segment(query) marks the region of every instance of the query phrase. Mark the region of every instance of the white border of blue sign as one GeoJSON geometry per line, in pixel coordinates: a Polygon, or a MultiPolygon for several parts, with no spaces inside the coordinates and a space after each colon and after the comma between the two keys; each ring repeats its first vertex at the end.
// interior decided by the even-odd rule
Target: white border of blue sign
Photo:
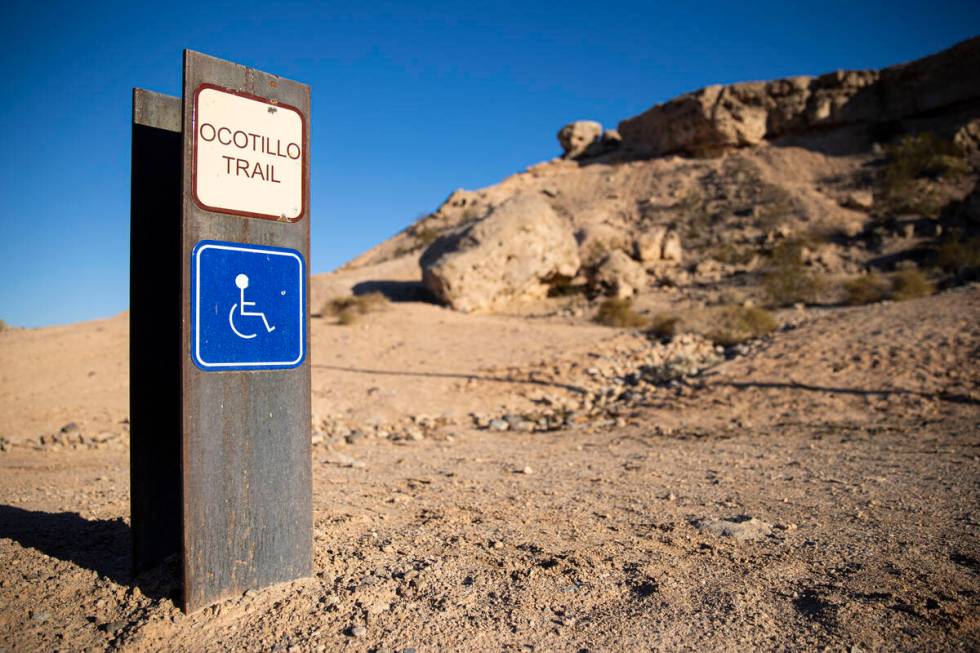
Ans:
{"type": "Polygon", "coordinates": [[[292,369],[301,365],[305,359],[306,327],[305,303],[306,297],[306,284],[305,261],[301,253],[292,249],[258,245],[252,245],[212,240],[203,240],[198,242],[192,252],[191,281],[193,300],[191,304],[191,334],[192,358],[196,366],[205,371],[266,370],[292,369]],[[299,357],[292,361],[274,361],[230,362],[208,363],[200,356],[200,327],[199,322],[200,306],[200,277],[199,270],[201,253],[208,249],[218,249],[284,256],[296,259],[299,264],[299,285],[300,289],[299,312],[299,357]]]}

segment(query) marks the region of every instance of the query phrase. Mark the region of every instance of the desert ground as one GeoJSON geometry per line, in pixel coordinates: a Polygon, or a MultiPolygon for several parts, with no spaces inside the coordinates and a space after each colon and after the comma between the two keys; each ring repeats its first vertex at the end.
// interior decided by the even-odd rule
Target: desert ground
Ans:
{"type": "Polygon", "coordinates": [[[543,352],[525,345],[541,328],[557,334],[549,342],[565,356],[576,347],[599,366],[625,337],[615,328],[535,325],[520,317],[473,317],[480,328],[460,328],[457,314],[431,305],[395,304],[349,328],[315,320],[314,391],[318,405],[348,406],[359,421],[391,422],[402,405],[426,410],[436,424],[420,438],[329,436],[314,449],[315,577],[243,596],[187,616],[178,610],[166,574],[136,580],[129,576],[128,465],[125,431],[126,316],[71,327],[7,332],[0,339],[3,368],[4,433],[29,433],[74,418],[84,443],[40,445],[35,438],[9,438],[1,456],[0,643],[4,650],[690,650],[694,649],[975,650],[979,643],[980,499],[980,287],[973,286],[929,298],[811,315],[751,353],[721,362],[689,382],[658,388],[649,401],[623,411],[619,423],[603,420],[545,432],[497,431],[437,419],[425,398],[470,396],[461,410],[491,412],[509,392],[519,397],[525,385],[484,371],[500,361],[537,363],[543,352]],[[31,376],[14,366],[16,360],[52,366],[31,376]],[[487,340],[475,348],[469,336],[475,331],[487,340]],[[443,355],[431,356],[434,337],[443,355]]]}
{"type": "Polygon", "coordinates": [[[315,574],[307,579],[246,593],[191,614],[180,611],[175,561],[134,579],[130,572],[128,314],[66,326],[0,329],[0,651],[597,651],[683,650],[980,651],[980,91],[972,62],[980,62],[980,38],[929,58],[893,68],[707,88],[669,101],[610,130],[583,120],[558,133],[564,156],[535,165],[485,189],[454,191],[442,206],[337,270],[311,279],[311,348],[315,574]]]}

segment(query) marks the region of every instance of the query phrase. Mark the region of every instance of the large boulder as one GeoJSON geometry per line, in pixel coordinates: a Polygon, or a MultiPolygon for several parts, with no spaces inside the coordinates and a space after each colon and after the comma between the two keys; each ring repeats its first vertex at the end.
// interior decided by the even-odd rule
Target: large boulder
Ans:
{"type": "Polygon", "coordinates": [[[577,273],[580,263],[577,244],[570,228],[539,194],[520,194],[506,201],[475,222],[456,229],[433,242],[420,258],[424,285],[441,301],[460,311],[488,310],[515,300],[545,296],[550,280],[557,277],[572,277],[577,273]]]}
{"type": "Polygon", "coordinates": [[[816,77],[797,77],[765,82],[750,82],[704,88],[657,105],[640,115],[621,122],[619,128],[624,146],[637,152],[656,156],[676,152],[698,154],[729,147],[748,146],[811,129],[861,124],[869,126],[917,120],[941,110],[949,110],[952,122],[962,122],[975,116],[980,102],[980,46],[980,36],[929,57],[876,71],[840,71],[816,77]]]}
{"type": "Polygon", "coordinates": [[[600,123],[593,121],[576,121],[566,125],[559,130],[557,137],[564,153],[563,157],[567,159],[574,159],[586,154],[589,149],[600,142],[603,136],[603,128],[600,123]]]}

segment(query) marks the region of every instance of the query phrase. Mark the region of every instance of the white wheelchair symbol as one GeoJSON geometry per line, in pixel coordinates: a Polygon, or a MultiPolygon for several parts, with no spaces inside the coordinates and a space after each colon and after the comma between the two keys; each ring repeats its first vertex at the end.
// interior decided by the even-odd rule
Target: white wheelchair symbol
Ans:
{"type": "Polygon", "coordinates": [[[240,302],[233,305],[229,313],[229,324],[233,332],[238,336],[244,339],[251,339],[256,337],[258,333],[244,334],[236,328],[234,320],[236,313],[236,309],[239,309],[238,314],[243,317],[260,317],[268,334],[273,332],[276,327],[270,325],[264,313],[257,311],[246,311],[246,307],[255,306],[255,302],[249,302],[245,301],[245,291],[248,287],[249,283],[249,279],[247,275],[243,274],[238,274],[235,279],[235,284],[240,290],[240,302]]]}

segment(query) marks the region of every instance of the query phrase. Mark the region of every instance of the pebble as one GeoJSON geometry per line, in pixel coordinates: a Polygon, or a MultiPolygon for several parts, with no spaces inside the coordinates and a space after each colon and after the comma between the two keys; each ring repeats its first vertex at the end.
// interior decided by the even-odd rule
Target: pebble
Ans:
{"type": "Polygon", "coordinates": [[[533,469],[529,466],[525,466],[524,468],[519,471],[519,473],[527,475],[529,475],[533,473],[533,469]]]}
{"type": "Polygon", "coordinates": [[[770,524],[746,515],[741,515],[727,519],[704,519],[696,521],[694,525],[699,530],[716,536],[730,538],[739,541],[758,539],[770,534],[772,529],[770,524]]]}
{"type": "Polygon", "coordinates": [[[348,636],[356,638],[362,638],[367,634],[367,630],[362,626],[352,626],[348,628],[347,633],[348,636]]]}
{"type": "Polygon", "coordinates": [[[46,611],[32,611],[30,615],[31,620],[39,623],[43,623],[47,622],[50,617],[50,613],[46,611]]]}

